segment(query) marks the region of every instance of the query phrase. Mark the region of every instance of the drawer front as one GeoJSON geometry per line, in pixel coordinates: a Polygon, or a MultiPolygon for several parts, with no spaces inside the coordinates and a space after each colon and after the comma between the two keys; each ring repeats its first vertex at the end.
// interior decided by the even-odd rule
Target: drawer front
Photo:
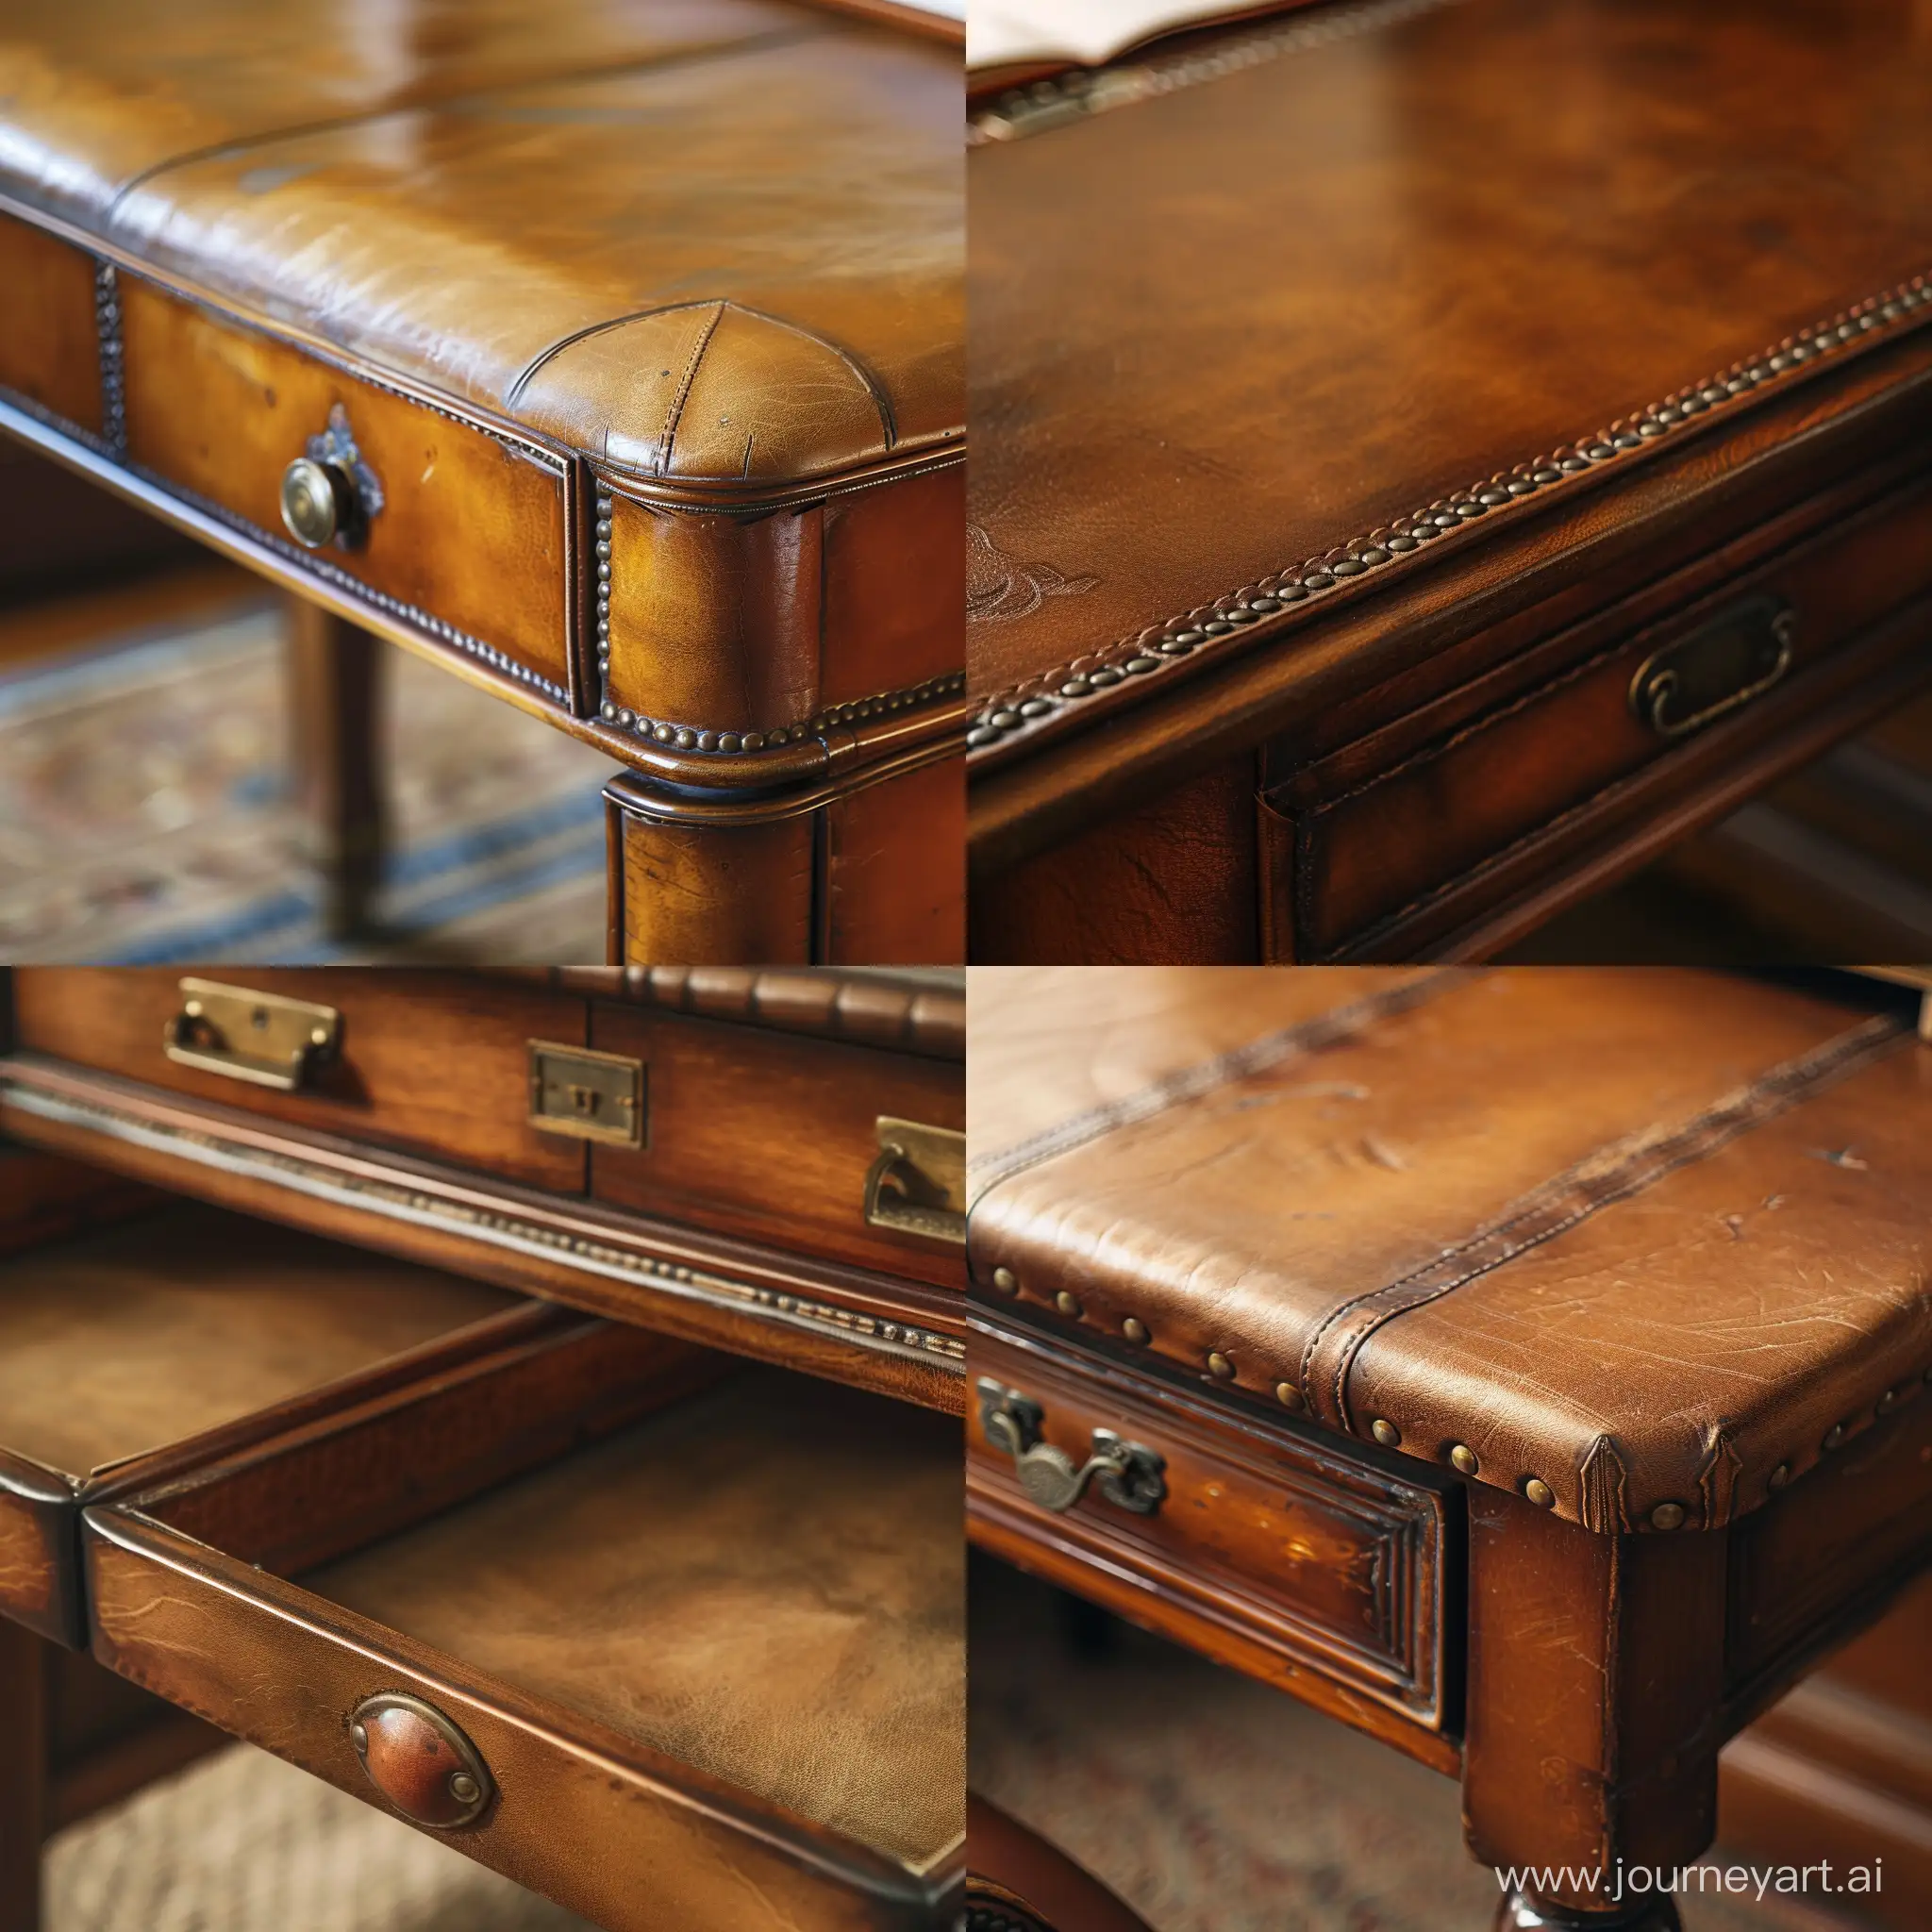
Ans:
{"type": "Polygon", "coordinates": [[[347,374],[294,345],[230,322],[126,273],[119,276],[127,454],[134,464],[248,523],[323,574],[344,577],[464,641],[479,643],[542,679],[558,697],[568,686],[566,471],[561,459],[347,374]],[[374,477],[381,502],[352,546],[298,547],[286,532],[280,506],[284,470],[334,429],[328,454],[345,472],[374,477]]]}
{"type": "MultiPolygon", "coordinates": [[[[1804,674],[1831,660],[1897,608],[1932,590],[1932,491],[1922,485],[1742,575],[1687,609],[1620,641],[1387,770],[1335,793],[1319,765],[1271,796],[1261,823],[1276,849],[1267,861],[1277,882],[1291,875],[1300,957],[1324,957],[1354,946],[1420,911],[1438,893],[1628,784],[1668,781],[1673,769],[1696,758],[1713,728],[1758,738],[1807,719],[1818,701],[1804,674]],[[1781,663],[1778,625],[1790,639],[1781,663]]],[[[1356,772],[1360,755],[1342,752],[1333,764],[1356,772]]]]}
{"type": "Polygon", "coordinates": [[[95,309],[95,262],[87,253],[12,218],[0,216],[0,289],[5,291],[5,324],[0,328],[0,390],[11,391],[68,424],[97,435],[103,429],[103,394],[95,309]]]}
{"type": "Polygon", "coordinates": [[[0,1448],[0,1614],[9,1617],[52,1641],[77,1648],[87,1640],[74,1563],[75,1508],[72,1493],[49,1473],[0,1448]]]}
{"type": "Polygon", "coordinates": [[[717,1379],[717,1359],[594,1323],[544,1355],[408,1392],[84,1520],[94,1656],[132,1681],[304,1768],[616,1932],[741,1932],[747,1916],[804,1932],[922,1932],[940,1922],[963,1801],[963,1653],[957,1432],[940,1422],[795,1378],[717,1379]],[[430,1780],[380,1751],[382,1700],[412,1700],[403,1729],[438,1752],[430,1780]],[[847,1835],[846,1819],[898,1813],[915,1837],[905,1850],[847,1835]],[[665,1694],[665,1656],[708,1674],[687,1701],[665,1694]],[[790,1809],[780,1792],[812,1775],[817,1813],[790,1809]],[[706,1761],[707,1751],[767,1782],[747,1784],[706,1761]],[[848,1722],[848,1703],[873,1710],[870,1732],[848,1722]]]}
{"type": "Polygon", "coordinates": [[[881,1153],[881,1120],[900,1120],[960,1135],[965,1125],[965,1071],[958,1064],[652,1010],[598,1004],[591,1012],[592,1046],[644,1063],[648,1118],[645,1146],[595,1146],[591,1156],[591,1192],[613,1205],[791,1246],[940,1285],[964,1285],[963,1222],[952,1236],[909,1230],[867,1217],[868,1178],[881,1153]]]}
{"type": "Polygon", "coordinates": [[[420,1154],[553,1191],[582,1193],[585,1174],[584,1141],[541,1132],[529,1124],[528,1042],[534,1039],[581,1044],[586,1024],[585,1001],[542,987],[409,969],[209,971],[219,983],[331,1006],[341,1014],[341,1052],[312,1072],[300,1090],[285,1093],[170,1059],[163,1037],[184,1008],[179,973],[160,969],[22,969],[14,973],[15,1043],[22,1048],[298,1125],[420,1154]]]}
{"type": "Polygon", "coordinates": [[[1444,1578],[1451,1562],[1453,1495],[1337,1456],[1306,1436],[1216,1414],[1175,1391],[1015,1338],[974,1330],[969,1344],[969,1510],[976,1541],[1138,1622],[1370,1729],[1429,1761],[1442,1761],[1454,1708],[1444,1678],[1444,1578]],[[1015,1457],[988,1435],[991,1406],[1009,1390],[1037,1404],[1039,1441],[1083,1467],[1101,1429],[1160,1457],[1165,1494],[1150,1514],[1124,1507],[1092,1479],[1071,1507],[1052,1509],[1023,1488],[1015,1457]]]}

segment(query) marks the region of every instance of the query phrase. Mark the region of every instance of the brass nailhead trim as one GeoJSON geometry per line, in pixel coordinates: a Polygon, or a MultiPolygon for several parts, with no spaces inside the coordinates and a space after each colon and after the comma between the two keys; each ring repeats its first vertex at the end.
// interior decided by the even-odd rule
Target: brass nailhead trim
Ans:
{"type": "Polygon", "coordinates": [[[1768,1486],[1773,1491],[1785,1488],[1790,1479],[1790,1472],[1789,1463],[1780,1462],[1774,1470],[1768,1479],[1768,1486]]]}
{"type": "Polygon", "coordinates": [[[1278,1401],[1286,1407],[1292,1411],[1301,1411],[1305,1406],[1305,1400],[1301,1391],[1293,1384],[1285,1380],[1276,1383],[1274,1391],[1278,1401]]]}
{"type": "Polygon", "coordinates": [[[1451,1464],[1461,1474],[1473,1476],[1479,1473],[1479,1460],[1473,1451],[1465,1445],[1457,1443],[1451,1448],[1449,1457],[1451,1464]]]}
{"type": "Polygon", "coordinates": [[[1845,1439],[1845,1426],[1841,1424],[1834,1424],[1824,1438],[1821,1445],[1824,1451],[1828,1452],[1836,1450],[1845,1439]]]}
{"type": "Polygon", "coordinates": [[[1211,1352],[1207,1358],[1207,1365],[1209,1371],[1216,1378],[1225,1380],[1233,1378],[1236,1373],[1235,1365],[1230,1357],[1219,1352],[1211,1352]]]}
{"type": "Polygon", "coordinates": [[[1010,1268],[1000,1266],[994,1269],[991,1277],[993,1287],[1000,1292],[1011,1295],[1018,1293],[1019,1284],[1016,1274],[1010,1268]]]}
{"type": "Polygon", "coordinates": [[[1527,1500],[1538,1507],[1545,1508],[1553,1507],[1556,1500],[1554,1492],[1547,1484],[1536,1477],[1530,1477],[1524,1483],[1524,1493],[1527,1500]]]}
{"type": "Polygon", "coordinates": [[[1376,1441],[1386,1447],[1395,1447],[1400,1444],[1401,1437],[1398,1428],[1391,1423],[1384,1419],[1376,1419],[1372,1424],[1371,1433],[1376,1441]]]}
{"type": "Polygon", "coordinates": [[[1069,1291],[1063,1290],[1057,1292],[1055,1296],[1055,1306],[1060,1313],[1071,1318],[1078,1318],[1082,1312],[1079,1301],[1069,1291]]]}
{"type": "Polygon", "coordinates": [[[1123,1323],[1123,1333],[1126,1341],[1137,1345],[1144,1344],[1150,1340],[1149,1329],[1137,1318],[1129,1317],[1123,1323]]]}
{"type": "Polygon", "coordinates": [[[1658,1505],[1652,1510],[1650,1520],[1655,1528],[1664,1531],[1674,1530],[1682,1525],[1687,1515],[1682,1506],[1674,1502],[1665,1502],[1658,1505]]]}
{"type": "Polygon", "coordinates": [[[1889,1414],[1895,1407],[1899,1398],[1898,1391],[1894,1390],[1887,1390],[1878,1399],[1875,1408],[1876,1414],[1883,1416],[1889,1414]]]}

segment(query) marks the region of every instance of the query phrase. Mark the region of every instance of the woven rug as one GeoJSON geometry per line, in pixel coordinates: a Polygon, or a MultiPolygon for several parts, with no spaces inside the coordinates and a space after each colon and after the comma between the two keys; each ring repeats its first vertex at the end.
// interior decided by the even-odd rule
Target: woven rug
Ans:
{"type": "Polygon", "coordinates": [[[45,1855],[43,1932],[591,1932],[586,1922],[470,1861],[462,1854],[291,1766],[244,1745],[229,1748],[57,1836],[45,1855]]]}
{"type": "Polygon", "coordinates": [[[252,962],[424,958],[516,962],[601,961],[604,944],[604,832],[600,788],[613,767],[595,752],[405,651],[389,651],[385,758],[395,832],[374,939],[346,948],[321,938],[315,875],[301,857],[300,823],[287,793],[288,698],[282,665],[283,610],[275,600],[251,597],[191,623],[115,639],[0,677],[0,958],[130,963],[245,958],[252,962]]]}
{"type": "MultiPolygon", "coordinates": [[[[1056,1842],[1138,1909],[1157,1932],[1490,1932],[1499,1900],[1496,1880],[1463,1850],[1456,1782],[1276,1691],[1108,1619],[1093,1618],[1107,1641],[1079,1648],[1070,1642],[1063,1598],[994,1562],[975,1559],[971,1574],[971,1774],[974,1787],[1056,1842]]],[[[1692,1896],[1681,1902],[1686,1932],[1839,1932],[1844,1922],[1791,1904],[1692,1896]]]]}

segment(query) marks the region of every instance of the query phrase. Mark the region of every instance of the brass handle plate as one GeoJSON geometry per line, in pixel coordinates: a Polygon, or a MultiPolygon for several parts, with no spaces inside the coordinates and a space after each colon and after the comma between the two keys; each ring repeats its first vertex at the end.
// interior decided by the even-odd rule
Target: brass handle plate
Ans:
{"type": "Polygon", "coordinates": [[[1637,671],[1629,690],[1629,704],[1634,714],[1660,736],[1673,741],[1701,729],[1760,694],[1780,680],[1790,667],[1796,632],[1796,613],[1779,598],[1765,593],[1747,598],[1685,637],[1654,652],[1637,671]]]}
{"type": "Polygon", "coordinates": [[[368,1697],[354,1709],[347,1722],[349,1736],[365,1774],[394,1807],[415,1823],[438,1830],[457,1830],[475,1823],[488,1807],[494,1794],[493,1779],[472,1741],[449,1720],[425,1701],[406,1693],[389,1692],[368,1697]]]}
{"type": "Polygon", "coordinates": [[[864,1214],[867,1224],[963,1246],[966,1237],[965,1198],[965,1134],[885,1115],[874,1122],[878,1152],[868,1172],[864,1193],[864,1214]]]}
{"type": "Polygon", "coordinates": [[[529,1124],[541,1132],[641,1149],[645,1142],[645,1074],[642,1063],[636,1059],[562,1043],[534,1040],[529,1042],[529,1124]]]}
{"type": "Polygon", "coordinates": [[[345,409],[340,403],[332,406],[325,432],[308,439],[305,455],[292,460],[284,471],[280,488],[280,514],[291,535],[306,548],[316,549],[331,543],[345,549],[357,545],[385,504],[379,480],[362,458],[352,433],[345,409]]]}
{"type": "Polygon", "coordinates": [[[164,1029],[163,1047],[170,1061],[285,1092],[300,1090],[315,1068],[335,1057],[340,1048],[342,1025],[341,1012],[326,1006],[186,976],[177,983],[182,1006],[164,1029]]]}
{"type": "Polygon", "coordinates": [[[1013,1457],[1020,1485],[1032,1502],[1056,1514],[1071,1510],[1096,1478],[1101,1495],[1113,1506],[1137,1515],[1154,1515],[1167,1496],[1164,1458],[1144,1445],[1124,1441],[1111,1430],[1093,1428],[1086,1462],[1077,1465],[1064,1451],[1043,1441],[1044,1412],[1037,1400],[984,1376],[977,1383],[982,1428],[990,1443],[1013,1457]]]}

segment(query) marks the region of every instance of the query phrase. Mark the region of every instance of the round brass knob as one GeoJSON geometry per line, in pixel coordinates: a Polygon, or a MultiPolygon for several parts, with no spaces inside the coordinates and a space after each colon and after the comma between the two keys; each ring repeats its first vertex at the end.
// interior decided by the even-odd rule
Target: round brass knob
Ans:
{"type": "Polygon", "coordinates": [[[281,514],[286,526],[298,542],[311,549],[325,545],[349,525],[357,503],[351,480],[335,466],[304,457],[290,463],[284,473],[280,491],[281,514]]]}
{"type": "Polygon", "coordinates": [[[380,1693],[363,1701],[349,1717],[348,1734],[368,1776],[393,1807],[416,1824],[451,1831],[471,1824],[484,1812],[493,1796],[493,1782],[480,1756],[466,1736],[426,1702],[404,1693],[380,1693]]]}

